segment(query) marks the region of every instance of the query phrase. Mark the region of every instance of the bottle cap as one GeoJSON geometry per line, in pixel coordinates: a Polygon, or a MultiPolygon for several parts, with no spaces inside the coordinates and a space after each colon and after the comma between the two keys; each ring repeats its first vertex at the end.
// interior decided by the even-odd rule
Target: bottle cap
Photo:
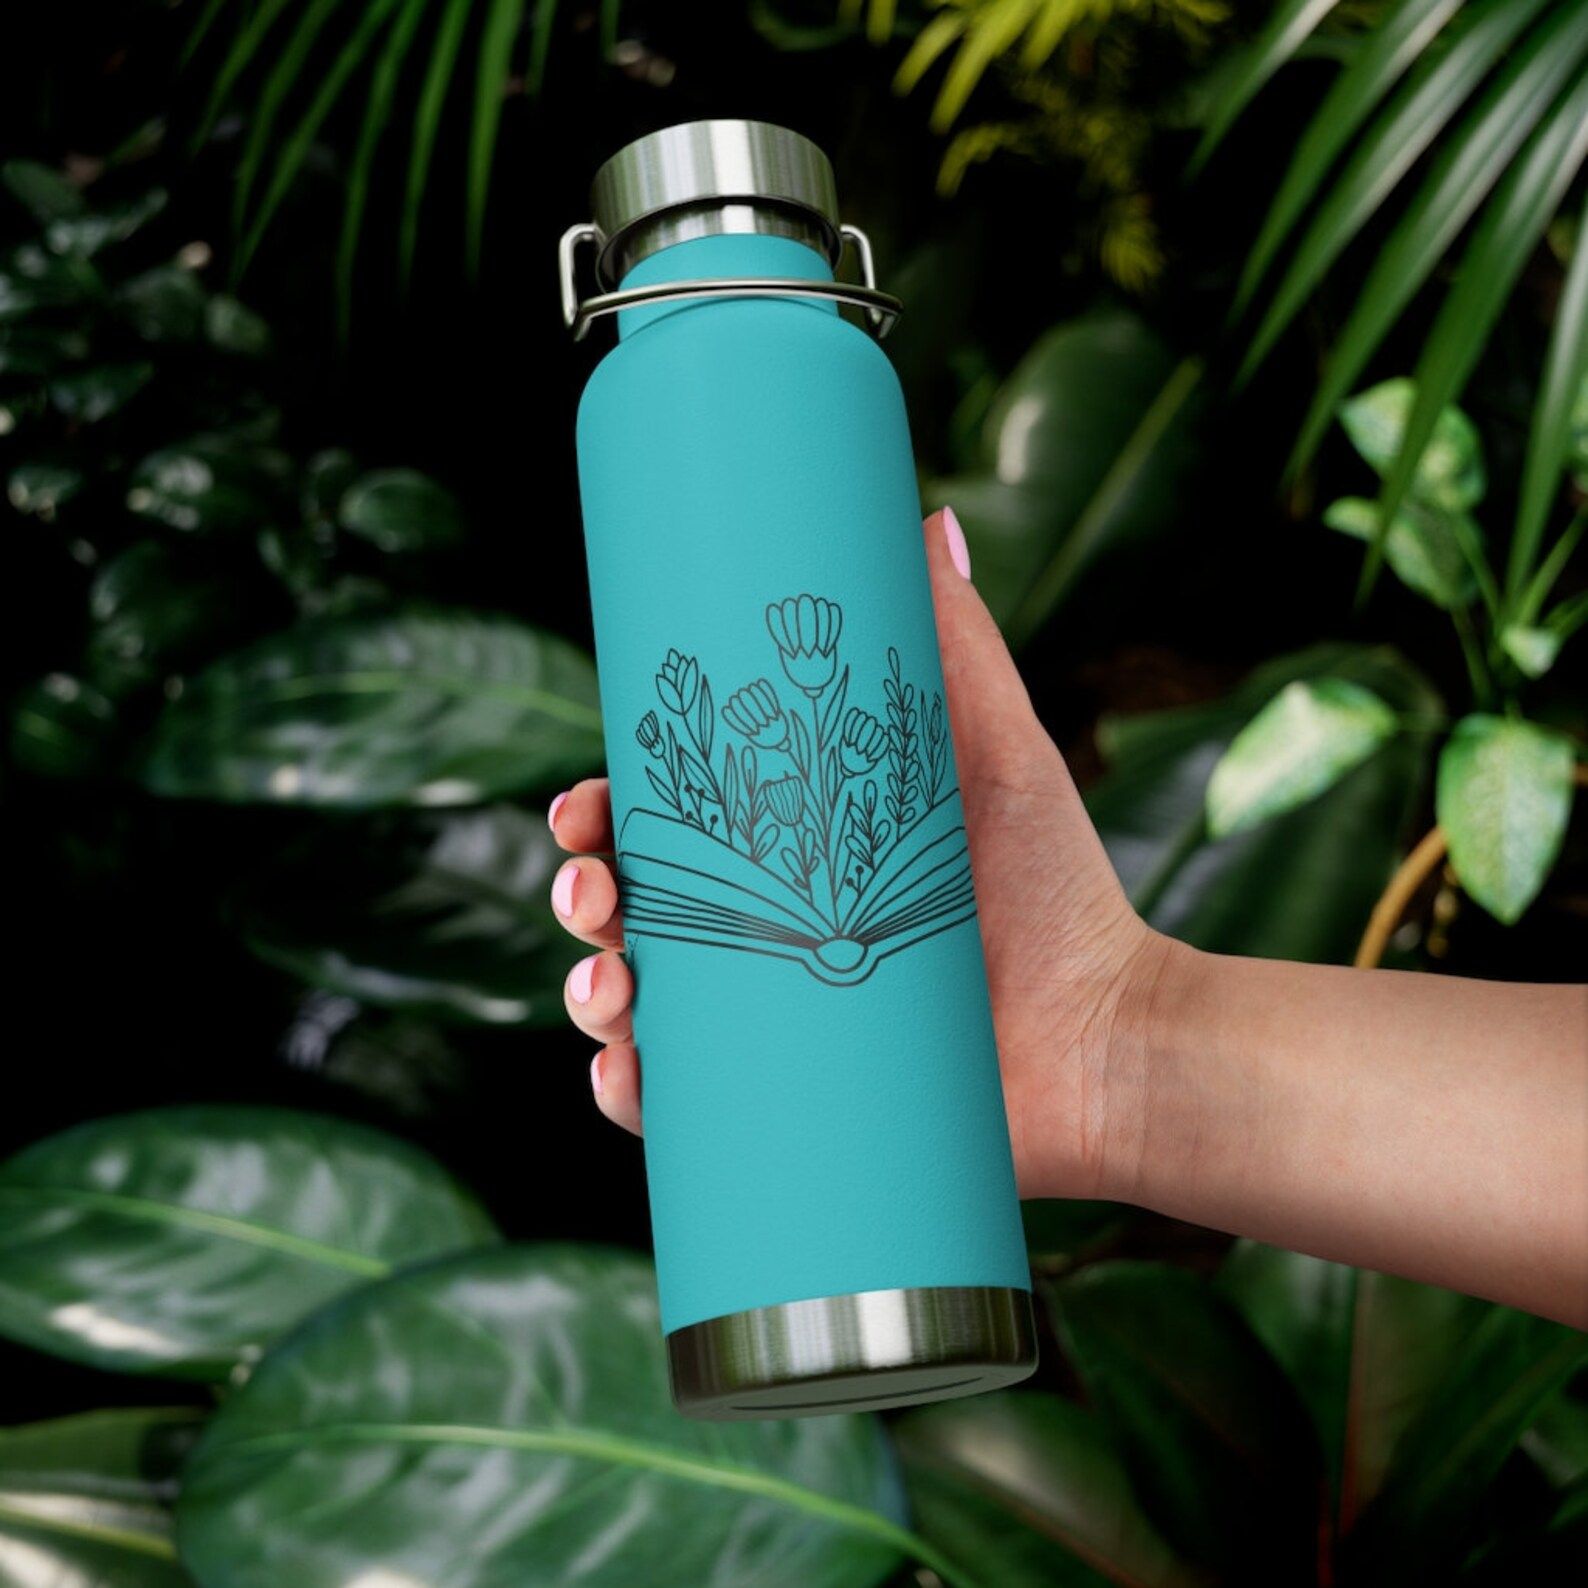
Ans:
{"type": "Polygon", "coordinates": [[[611,286],[644,255],[686,238],[726,231],[770,231],[809,239],[836,265],[842,246],[833,166],[820,148],[801,134],[767,123],[744,120],[710,120],[681,124],[640,137],[607,160],[595,174],[591,195],[595,226],[600,233],[597,278],[611,286]]]}

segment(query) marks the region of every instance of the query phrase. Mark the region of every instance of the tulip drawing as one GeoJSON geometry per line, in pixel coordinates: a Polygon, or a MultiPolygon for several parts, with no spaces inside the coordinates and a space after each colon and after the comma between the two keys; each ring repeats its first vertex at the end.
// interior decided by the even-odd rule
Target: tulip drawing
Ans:
{"type": "Polygon", "coordinates": [[[659,757],[661,753],[661,726],[655,711],[646,713],[636,728],[635,735],[637,741],[650,755],[659,757]]]}
{"type": "Polygon", "coordinates": [[[762,789],[769,809],[776,820],[786,827],[797,827],[804,817],[804,786],[798,777],[788,776],[765,783],[762,789]]]}
{"type": "Polygon", "coordinates": [[[670,710],[682,714],[688,713],[693,708],[698,690],[699,676],[698,664],[695,658],[686,656],[672,648],[656,677],[656,687],[661,700],[670,710]]]}
{"type": "Polygon", "coordinates": [[[731,695],[722,710],[722,716],[729,725],[759,748],[767,750],[781,750],[788,742],[788,725],[781,705],[769,681],[760,678],[731,695]]]}
{"type": "Polygon", "coordinates": [[[840,762],[845,775],[853,777],[870,772],[881,760],[887,749],[886,729],[868,712],[858,707],[849,709],[843,720],[839,748],[840,762]]]}
{"type": "Polygon", "coordinates": [[[836,669],[837,647],[842,625],[842,611],[836,604],[823,598],[804,594],[769,605],[766,610],[766,621],[769,633],[780,651],[783,668],[790,681],[814,699],[832,681],[836,669]]]}

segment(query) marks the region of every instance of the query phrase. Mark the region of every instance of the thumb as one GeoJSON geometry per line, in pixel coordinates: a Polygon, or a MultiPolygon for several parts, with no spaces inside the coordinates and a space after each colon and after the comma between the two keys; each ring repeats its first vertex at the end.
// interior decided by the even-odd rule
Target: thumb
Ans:
{"type": "Polygon", "coordinates": [[[973,584],[964,533],[952,508],[945,507],[925,519],[924,532],[940,650],[958,769],[962,784],[1011,781],[1014,767],[1029,761],[1034,746],[1049,743],[999,628],[973,584]]]}

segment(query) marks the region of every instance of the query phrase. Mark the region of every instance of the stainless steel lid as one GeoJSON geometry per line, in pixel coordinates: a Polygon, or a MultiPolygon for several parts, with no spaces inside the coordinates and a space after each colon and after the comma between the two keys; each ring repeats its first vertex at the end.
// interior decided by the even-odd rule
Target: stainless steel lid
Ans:
{"type": "Polygon", "coordinates": [[[621,149],[598,170],[592,186],[592,205],[601,240],[597,269],[600,280],[614,282],[641,257],[688,235],[705,235],[712,231],[785,230],[774,218],[783,211],[792,236],[810,230],[835,265],[842,247],[834,170],[823,150],[801,134],[767,123],[739,120],[713,120],[681,124],[644,136],[621,149]]]}

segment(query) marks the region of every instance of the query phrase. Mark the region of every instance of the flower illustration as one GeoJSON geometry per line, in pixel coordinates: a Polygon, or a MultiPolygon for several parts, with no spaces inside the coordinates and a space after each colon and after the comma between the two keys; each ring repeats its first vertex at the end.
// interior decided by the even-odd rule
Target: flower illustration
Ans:
{"type": "Polygon", "coordinates": [[[768,606],[766,616],[768,631],[779,649],[785,673],[795,685],[814,698],[832,681],[836,667],[836,652],[842,624],[842,611],[835,603],[803,593],[768,606]]]}
{"type": "Polygon", "coordinates": [[[793,775],[767,782],[762,788],[768,805],[775,819],[785,826],[794,827],[801,822],[804,812],[804,789],[798,778],[793,775]]]}
{"type": "Polygon", "coordinates": [[[788,727],[782,708],[770,683],[761,678],[735,692],[722,709],[722,716],[728,724],[758,747],[768,750],[779,750],[787,744],[788,727]]]}
{"type": "Polygon", "coordinates": [[[699,679],[698,663],[694,657],[687,657],[675,649],[670,649],[655,681],[659,697],[669,709],[683,715],[692,709],[697,695],[699,679]]]}
{"type": "Polygon", "coordinates": [[[657,714],[653,711],[646,713],[636,728],[635,735],[637,742],[653,756],[660,756],[661,729],[657,714]]]}
{"type": "Polygon", "coordinates": [[[842,768],[846,775],[854,776],[869,772],[879,763],[887,749],[886,731],[874,716],[860,708],[851,708],[845,715],[842,726],[839,751],[842,768]]]}

